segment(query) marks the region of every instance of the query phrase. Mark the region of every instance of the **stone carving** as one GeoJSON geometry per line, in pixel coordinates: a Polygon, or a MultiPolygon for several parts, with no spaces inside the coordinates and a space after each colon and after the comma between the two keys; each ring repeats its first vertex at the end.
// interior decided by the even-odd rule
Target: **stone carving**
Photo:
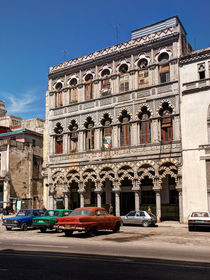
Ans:
{"type": "Polygon", "coordinates": [[[155,40],[156,41],[173,34],[177,34],[176,30],[172,27],[170,27],[163,30],[149,34],[145,36],[136,38],[129,41],[100,50],[85,56],[80,57],[61,63],[61,64],[50,67],[50,73],[51,73],[77,65],[78,65],[85,62],[91,61],[98,58],[101,58],[108,55],[113,54],[113,55],[125,50],[145,45],[154,41],[155,40]]]}

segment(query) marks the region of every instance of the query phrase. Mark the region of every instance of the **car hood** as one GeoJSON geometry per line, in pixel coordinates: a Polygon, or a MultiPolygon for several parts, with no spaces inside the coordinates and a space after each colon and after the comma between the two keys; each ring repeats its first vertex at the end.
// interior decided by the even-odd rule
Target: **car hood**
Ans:
{"type": "Polygon", "coordinates": [[[17,221],[26,219],[28,218],[31,218],[31,216],[14,216],[16,217],[4,218],[7,220],[19,220],[17,221]]]}

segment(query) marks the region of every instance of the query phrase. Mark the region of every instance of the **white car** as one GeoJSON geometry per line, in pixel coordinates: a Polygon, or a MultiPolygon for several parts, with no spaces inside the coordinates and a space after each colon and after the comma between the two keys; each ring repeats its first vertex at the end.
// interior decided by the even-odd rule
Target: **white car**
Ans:
{"type": "Polygon", "coordinates": [[[195,230],[199,228],[205,228],[209,227],[210,229],[210,212],[198,211],[197,212],[193,212],[189,215],[188,220],[188,230],[191,231],[195,230]]]}
{"type": "Polygon", "coordinates": [[[124,225],[129,224],[142,225],[143,227],[147,227],[151,225],[151,226],[155,226],[155,225],[157,221],[156,217],[154,214],[146,212],[147,211],[131,211],[126,215],[121,217],[123,224],[124,225]]]}

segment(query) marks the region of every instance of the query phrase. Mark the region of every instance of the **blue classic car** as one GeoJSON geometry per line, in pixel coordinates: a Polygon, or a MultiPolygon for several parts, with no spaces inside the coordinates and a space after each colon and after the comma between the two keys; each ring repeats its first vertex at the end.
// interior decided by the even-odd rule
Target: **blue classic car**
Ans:
{"type": "Polygon", "coordinates": [[[23,209],[19,211],[15,217],[8,218],[4,218],[2,224],[7,228],[5,229],[10,230],[13,228],[19,228],[24,231],[25,231],[30,227],[32,226],[33,218],[38,216],[42,216],[44,215],[44,211],[41,209],[23,209]]]}

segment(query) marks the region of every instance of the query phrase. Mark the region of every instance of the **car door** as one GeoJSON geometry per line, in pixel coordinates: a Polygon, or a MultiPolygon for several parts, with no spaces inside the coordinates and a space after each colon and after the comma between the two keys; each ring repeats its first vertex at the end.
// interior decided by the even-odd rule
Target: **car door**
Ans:
{"type": "Polygon", "coordinates": [[[123,223],[130,224],[134,224],[135,222],[135,217],[136,211],[130,211],[126,216],[125,222],[123,223]]]}
{"type": "Polygon", "coordinates": [[[141,212],[143,211],[136,211],[135,218],[135,222],[134,220],[135,224],[140,225],[138,224],[142,224],[142,219],[141,212]]]}
{"type": "Polygon", "coordinates": [[[96,224],[96,225],[99,231],[100,230],[104,229],[104,217],[100,209],[97,209],[95,212],[95,218],[94,216],[96,224]]]}

